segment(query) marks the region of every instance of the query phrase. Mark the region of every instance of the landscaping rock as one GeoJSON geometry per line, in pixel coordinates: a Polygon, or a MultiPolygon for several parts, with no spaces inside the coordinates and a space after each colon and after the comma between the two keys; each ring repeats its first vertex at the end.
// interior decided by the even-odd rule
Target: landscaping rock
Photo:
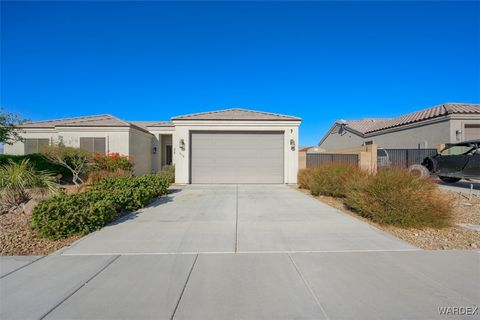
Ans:
{"type": "Polygon", "coordinates": [[[71,237],[66,239],[62,239],[54,241],[39,237],[30,227],[30,214],[24,214],[22,209],[17,212],[11,212],[1,215],[0,216],[0,255],[4,256],[9,255],[45,255],[53,252],[71,243],[80,237],[71,237]]]}
{"type": "Polygon", "coordinates": [[[35,206],[37,205],[38,201],[39,200],[33,199],[32,199],[27,202],[27,203],[23,205],[23,213],[27,215],[31,215],[32,212],[35,206]]]}

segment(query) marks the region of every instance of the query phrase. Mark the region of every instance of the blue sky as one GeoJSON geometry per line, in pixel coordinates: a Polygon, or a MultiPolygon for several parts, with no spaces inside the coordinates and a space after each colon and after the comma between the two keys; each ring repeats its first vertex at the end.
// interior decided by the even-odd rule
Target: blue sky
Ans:
{"type": "Polygon", "coordinates": [[[110,113],[127,120],[166,120],[175,115],[233,107],[240,107],[296,115],[304,119],[301,128],[301,145],[315,145],[336,119],[353,119],[367,117],[389,117],[432,106],[444,102],[480,102],[480,2],[160,2],[1,2],[1,105],[6,109],[33,120],[105,113],[110,113]]]}

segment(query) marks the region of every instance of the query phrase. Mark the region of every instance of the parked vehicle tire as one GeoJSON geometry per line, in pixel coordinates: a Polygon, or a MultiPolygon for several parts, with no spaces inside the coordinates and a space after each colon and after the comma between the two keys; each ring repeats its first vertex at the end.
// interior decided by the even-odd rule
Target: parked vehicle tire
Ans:
{"type": "Polygon", "coordinates": [[[409,172],[412,172],[417,175],[421,178],[427,178],[430,176],[430,172],[427,168],[422,165],[418,164],[413,164],[415,165],[411,165],[408,169],[409,172]]]}
{"type": "Polygon", "coordinates": [[[461,178],[451,177],[439,176],[440,180],[441,180],[446,183],[455,183],[461,180],[461,178]]]}

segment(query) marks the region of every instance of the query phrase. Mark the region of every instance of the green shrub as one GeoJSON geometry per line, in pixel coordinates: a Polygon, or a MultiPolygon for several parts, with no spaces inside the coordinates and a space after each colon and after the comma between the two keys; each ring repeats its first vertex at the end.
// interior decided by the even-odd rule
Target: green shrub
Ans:
{"type": "Polygon", "coordinates": [[[401,169],[382,169],[375,175],[366,176],[361,179],[350,182],[346,198],[346,204],[360,214],[380,224],[387,224],[402,227],[413,227],[417,228],[426,227],[445,227],[450,224],[452,213],[452,206],[451,201],[438,191],[438,187],[431,181],[419,178],[413,174],[401,169]]]}
{"type": "Polygon", "coordinates": [[[115,221],[123,212],[136,210],[143,207],[159,196],[167,194],[169,183],[165,177],[154,175],[146,175],[138,177],[112,177],[106,178],[91,186],[84,193],[76,193],[68,195],[64,193],[49,198],[40,202],[33,210],[31,225],[44,237],[56,239],[73,235],[83,235],[99,229],[110,222],[115,221]]]}
{"type": "Polygon", "coordinates": [[[52,239],[56,239],[76,235],[84,235],[99,229],[108,223],[116,219],[117,215],[117,209],[114,204],[105,194],[107,193],[89,192],[83,193],[76,193],[68,195],[64,193],[54,196],[40,202],[33,210],[31,224],[42,236],[52,239]]]}
{"type": "Polygon", "coordinates": [[[366,174],[356,167],[355,166],[343,163],[333,163],[329,164],[325,164],[315,168],[310,169],[310,178],[303,178],[306,184],[310,186],[311,193],[316,196],[320,195],[324,195],[336,197],[345,197],[351,181],[363,178],[366,174]]]}
{"type": "Polygon", "coordinates": [[[163,167],[162,168],[157,174],[165,177],[168,179],[169,183],[174,183],[175,181],[175,167],[171,165],[168,165],[163,167]]]}
{"type": "Polygon", "coordinates": [[[151,200],[153,198],[167,193],[169,184],[167,178],[155,175],[146,175],[132,178],[124,177],[105,178],[93,185],[90,189],[92,191],[109,191],[109,196],[115,204],[119,205],[122,209],[130,211],[141,208],[148,204],[151,200]]]}
{"type": "Polygon", "coordinates": [[[21,163],[24,159],[28,159],[29,162],[33,167],[36,171],[46,171],[50,172],[54,175],[61,174],[63,178],[67,179],[71,177],[71,172],[66,168],[60,165],[58,165],[50,161],[40,154],[20,155],[10,155],[0,154],[0,166],[7,164],[11,161],[17,163],[21,163]]]}

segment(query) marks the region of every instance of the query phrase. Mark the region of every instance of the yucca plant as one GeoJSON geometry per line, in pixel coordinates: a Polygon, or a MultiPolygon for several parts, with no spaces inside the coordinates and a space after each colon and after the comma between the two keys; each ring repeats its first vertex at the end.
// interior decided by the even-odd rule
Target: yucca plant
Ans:
{"type": "Polygon", "coordinates": [[[18,163],[11,161],[7,164],[0,167],[0,213],[5,213],[17,208],[29,201],[32,197],[40,195],[41,196],[58,192],[58,187],[52,174],[47,171],[36,171],[27,158],[18,163]]]}

